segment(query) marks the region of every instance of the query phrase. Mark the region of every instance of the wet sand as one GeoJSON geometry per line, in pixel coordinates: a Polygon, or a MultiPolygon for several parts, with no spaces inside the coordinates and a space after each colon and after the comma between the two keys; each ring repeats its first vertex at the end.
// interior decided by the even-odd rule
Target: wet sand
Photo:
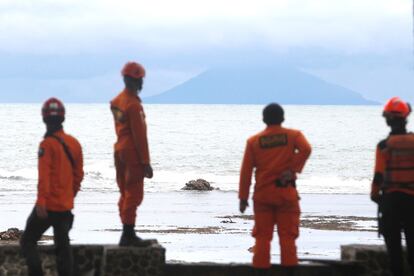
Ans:
{"type": "MultiPolygon", "coordinates": [[[[250,262],[252,257],[248,250],[255,243],[250,233],[253,225],[251,208],[247,209],[246,214],[242,216],[238,211],[237,192],[212,191],[208,192],[179,191],[169,192],[146,193],[144,201],[138,213],[137,233],[144,238],[156,238],[167,250],[167,262],[200,262],[204,261],[215,262],[250,262]]],[[[301,234],[298,240],[298,253],[300,258],[319,258],[338,259],[340,255],[340,244],[360,243],[377,244],[382,242],[376,235],[375,205],[371,203],[366,195],[351,195],[303,194],[301,202],[302,215],[301,222],[301,234]]],[[[118,193],[114,191],[86,191],[80,194],[76,202],[74,227],[71,233],[72,243],[97,243],[114,244],[118,242],[122,226],[119,220],[117,208],[118,193]]],[[[0,231],[12,227],[24,228],[25,221],[33,206],[35,195],[14,193],[3,197],[0,208],[1,221],[0,231]]],[[[279,251],[276,233],[272,250],[274,262],[279,262],[279,251]]],[[[45,234],[50,235],[51,230],[45,234]]]]}

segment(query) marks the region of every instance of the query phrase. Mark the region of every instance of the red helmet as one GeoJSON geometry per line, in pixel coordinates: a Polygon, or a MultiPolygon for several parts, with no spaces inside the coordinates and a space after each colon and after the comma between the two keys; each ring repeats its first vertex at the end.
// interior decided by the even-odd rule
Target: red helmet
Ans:
{"type": "Polygon", "coordinates": [[[384,117],[392,117],[407,118],[408,116],[411,112],[411,108],[410,104],[402,100],[398,97],[393,97],[385,104],[383,114],[384,117]]]}
{"type": "Polygon", "coordinates": [[[144,78],[145,76],[145,71],[144,67],[140,64],[135,62],[129,62],[125,64],[121,72],[123,76],[129,76],[135,78],[144,78]]]}
{"type": "Polygon", "coordinates": [[[65,108],[63,104],[59,99],[55,98],[50,98],[43,104],[42,111],[42,116],[45,118],[53,116],[60,116],[64,117],[65,115],[65,108]]]}

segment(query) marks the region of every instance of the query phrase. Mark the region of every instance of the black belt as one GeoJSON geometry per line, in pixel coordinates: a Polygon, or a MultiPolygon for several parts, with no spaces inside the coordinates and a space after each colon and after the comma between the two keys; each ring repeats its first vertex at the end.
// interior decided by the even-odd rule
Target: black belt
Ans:
{"type": "Polygon", "coordinates": [[[275,183],[276,187],[283,188],[291,187],[296,188],[296,181],[294,180],[286,181],[282,182],[280,179],[276,179],[278,180],[275,180],[274,185],[275,183]]]}
{"type": "Polygon", "coordinates": [[[411,189],[414,189],[414,182],[387,182],[385,186],[385,189],[392,188],[411,189]]]}

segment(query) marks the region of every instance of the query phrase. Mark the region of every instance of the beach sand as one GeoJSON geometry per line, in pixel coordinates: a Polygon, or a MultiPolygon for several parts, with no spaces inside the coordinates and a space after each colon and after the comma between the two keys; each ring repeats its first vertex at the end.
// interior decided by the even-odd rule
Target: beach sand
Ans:
{"type": "MultiPolygon", "coordinates": [[[[142,238],[156,238],[167,250],[167,262],[250,262],[252,255],[248,250],[255,242],[250,233],[253,226],[252,215],[252,207],[248,208],[245,215],[241,215],[238,210],[237,192],[212,191],[208,192],[182,191],[174,192],[146,192],[143,204],[138,210],[137,231],[142,238]]],[[[297,245],[299,257],[305,259],[340,259],[340,244],[362,243],[367,244],[381,244],[382,240],[378,238],[376,231],[376,207],[369,199],[368,195],[332,194],[301,194],[302,217],[300,235],[297,245]]],[[[119,220],[117,207],[118,193],[112,190],[100,191],[85,190],[81,192],[76,200],[74,228],[71,232],[72,243],[113,244],[118,242],[122,226],[119,220]]],[[[0,196],[0,214],[2,218],[0,225],[0,231],[13,227],[24,228],[25,221],[33,206],[35,196],[34,192],[3,192],[0,196]]],[[[272,244],[272,262],[279,263],[279,253],[277,233],[272,244]]],[[[49,230],[46,234],[52,234],[49,230]]]]}

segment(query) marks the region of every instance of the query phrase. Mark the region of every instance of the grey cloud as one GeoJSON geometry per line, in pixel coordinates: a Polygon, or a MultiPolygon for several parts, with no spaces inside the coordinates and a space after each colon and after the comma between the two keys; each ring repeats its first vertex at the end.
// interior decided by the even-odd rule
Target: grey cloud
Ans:
{"type": "Polygon", "coordinates": [[[111,1],[47,1],[43,0],[35,1],[22,0],[18,2],[9,1],[1,7],[0,15],[1,51],[13,53],[50,54],[111,53],[136,48],[141,51],[152,50],[174,53],[186,50],[210,48],[243,47],[250,44],[265,45],[270,48],[283,50],[293,47],[321,47],[349,52],[390,51],[409,48],[412,42],[409,36],[411,25],[410,13],[401,13],[401,6],[409,0],[367,0],[362,3],[354,0],[338,1],[315,0],[311,1],[263,1],[253,5],[247,1],[229,1],[225,3],[218,1],[201,1],[196,4],[192,1],[178,0],[172,4],[168,2],[118,1],[116,5],[111,1]]]}

